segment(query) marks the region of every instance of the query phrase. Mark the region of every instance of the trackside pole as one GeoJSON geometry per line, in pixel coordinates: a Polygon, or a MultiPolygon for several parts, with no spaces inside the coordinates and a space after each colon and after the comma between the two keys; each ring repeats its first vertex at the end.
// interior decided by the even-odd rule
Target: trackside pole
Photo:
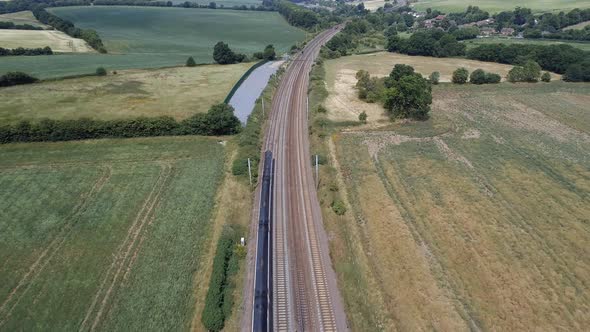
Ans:
{"type": "Polygon", "coordinates": [[[309,96],[307,96],[306,103],[307,114],[307,118],[309,118],[309,96]]]}
{"type": "Polygon", "coordinates": [[[252,186],[252,178],[251,167],[251,163],[250,158],[247,159],[248,165],[249,180],[250,186],[252,186]]]}
{"type": "Polygon", "coordinates": [[[263,95],[261,99],[262,105],[262,115],[264,119],[265,110],[264,105],[264,97],[263,95]]]}
{"type": "Polygon", "coordinates": [[[319,162],[319,158],[317,154],[316,153],[315,160],[315,164],[316,182],[316,189],[319,185],[319,165],[318,167],[319,162]]]}

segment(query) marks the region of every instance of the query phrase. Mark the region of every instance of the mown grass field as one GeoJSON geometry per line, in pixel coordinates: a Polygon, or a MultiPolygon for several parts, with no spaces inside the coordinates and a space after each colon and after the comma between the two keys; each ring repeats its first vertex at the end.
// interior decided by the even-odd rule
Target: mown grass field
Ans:
{"type": "Polygon", "coordinates": [[[566,12],[576,8],[586,8],[590,7],[589,1],[579,0],[518,0],[514,1],[496,0],[485,0],[476,2],[464,0],[419,0],[411,6],[417,9],[424,11],[428,8],[437,9],[446,12],[463,12],[470,5],[476,5],[482,9],[491,13],[503,11],[512,11],[516,6],[529,8],[536,12],[545,12],[562,11],[566,12]]]}
{"type": "Polygon", "coordinates": [[[330,210],[324,210],[333,236],[333,252],[353,330],[527,330],[533,327],[540,330],[584,330],[590,323],[590,292],[586,284],[590,277],[590,148],[590,84],[554,82],[546,84],[503,84],[483,86],[442,84],[434,88],[431,117],[428,121],[385,124],[377,129],[350,128],[327,138],[332,157],[329,164],[337,174],[324,173],[324,187],[338,185],[349,210],[344,217],[335,216],[330,210]]]}
{"type": "Polygon", "coordinates": [[[42,48],[48,46],[55,52],[73,52],[78,53],[91,52],[95,52],[83,39],[73,38],[62,32],[54,30],[50,31],[26,30],[20,30],[2,29],[0,32],[0,47],[5,48],[12,49],[20,47],[27,48],[42,48]]]}
{"type": "Polygon", "coordinates": [[[188,57],[192,55],[197,63],[212,63],[213,46],[219,41],[225,41],[233,49],[251,56],[254,52],[263,50],[267,44],[273,44],[278,52],[285,52],[295,43],[305,38],[305,32],[291,26],[276,12],[267,12],[197,9],[141,7],[89,6],[85,7],[73,7],[51,8],[51,12],[73,22],[81,28],[92,28],[98,31],[110,54],[83,54],[51,56],[22,57],[4,57],[0,63],[0,74],[12,70],[26,71],[42,78],[48,78],[93,73],[97,67],[102,66],[108,69],[136,69],[183,65],[188,57]]]}
{"type": "Polygon", "coordinates": [[[548,45],[552,45],[563,44],[572,46],[581,49],[585,51],[590,51],[590,42],[577,41],[557,40],[533,39],[500,38],[497,37],[493,38],[482,38],[464,41],[468,49],[478,46],[482,44],[498,44],[531,44],[548,45]]]}
{"type": "Polygon", "coordinates": [[[86,330],[94,328],[101,330],[185,330],[191,323],[195,302],[193,285],[207,284],[209,280],[201,280],[202,260],[210,245],[211,221],[216,192],[223,174],[224,148],[213,138],[192,137],[146,139],[102,140],[59,143],[17,144],[0,146],[0,280],[0,330],[86,330]]]}
{"type": "Polygon", "coordinates": [[[206,65],[189,68],[185,67],[149,70],[128,70],[102,77],[95,76],[72,79],[45,82],[37,84],[16,86],[0,89],[0,123],[11,123],[23,120],[37,121],[44,118],[59,119],[75,119],[84,117],[103,120],[129,118],[143,116],[170,116],[180,120],[200,112],[206,112],[212,105],[222,102],[234,85],[253,63],[243,63],[231,65],[206,65]]]}
{"type": "Polygon", "coordinates": [[[36,19],[31,11],[27,10],[28,11],[24,11],[16,12],[12,13],[0,14],[0,21],[5,22],[12,22],[16,24],[29,24],[35,26],[41,27],[46,29],[51,27],[40,22],[36,19]]]}

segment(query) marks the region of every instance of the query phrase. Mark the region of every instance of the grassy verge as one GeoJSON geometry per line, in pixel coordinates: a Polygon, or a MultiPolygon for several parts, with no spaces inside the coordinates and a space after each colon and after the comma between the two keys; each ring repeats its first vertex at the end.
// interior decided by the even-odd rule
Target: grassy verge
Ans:
{"type": "Polygon", "coordinates": [[[311,112],[310,121],[310,132],[311,154],[319,154],[321,162],[318,194],[325,226],[330,238],[330,253],[338,278],[338,285],[343,297],[346,311],[352,330],[365,331],[377,331],[383,328],[382,320],[381,295],[372,288],[374,283],[363,249],[363,241],[362,236],[355,227],[357,221],[349,201],[344,180],[339,174],[337,161],[333,156],[332,135],[342,128],[361,124],[355,121],[339,122],[330,121],[327,111],[323,105],[328,95],[325,85],[325,68],[322,60],[318,60],[311,71],[309,98],[311,112]]]}

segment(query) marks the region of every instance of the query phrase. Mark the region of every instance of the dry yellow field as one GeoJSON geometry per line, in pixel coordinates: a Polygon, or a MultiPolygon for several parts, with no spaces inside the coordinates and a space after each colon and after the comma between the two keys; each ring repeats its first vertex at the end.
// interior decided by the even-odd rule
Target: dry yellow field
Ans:
{"type": "Polygon", "coordinates": [[[566,27],[562,30],[580,29],[584,29],[586,26],[590,25],[590,21],[587,21],[566,27]]]}
{"type": "MultiPolygon", "coordinates": [[[[363,3],[366,9],[371,10],[369,11],[374,11],[381,7],[382,7],[389,1],[381,0],[368,0],[364,1],[356,1],[351,4],[357,5],[361,3],[363,3]]],[[[393,4],[393,0],[389,3],[393,4]]]]}
{"type": "Polygon", "coordinates": [[[115,119],[142,116],[171,116],[177,119],[182,119],[199,112],[206,112],[213,104],[222,102],[233,86],[252,63],[243,63],[232,65],[208,65],[189,68],[183,67],[149,70],[132,70],[120,71],[114,76],[111,71],[106,77],[88,77],[45,82],[38,84],[17,86],[0,89],[0,122],[7,123],[23,120],[38,120],[43,118],[60,119],[71,119],[85,117],[97,119],[115,119]]]}
{"type": "Polygon", "coordinates": [[[328,164],[336,171],[331,174],[324,168],[320,197],[326,207],[331,202],[324,196],[333,191],[334,182],[349,211],[343,216],[337,216],[328,208],[323,209],[331,239],[332,253],[353,331],[411,331],[424,330],[460,331],[477,330],[519,331],[583,331],[590,325],[590,246],[590,114],[586,106],[590,104],[590,84],[554,82],[548,84],[442,85],[434,87],[431,117],[428,121],[390,123],[376,130],[354,127],[335,132],[326,138],[330,156],[328,164]]]}
{"type": "Polygon", "coordinates": [[[52,30],[23,30],[1,29],[0,32],[0,47],[11,49],[20,47],[27,48],[42,48],[47,46],[51,47],[54,52],[73,52],[78,53],[95,52],[83,39],[73,38],[60,31],[52,30]]]}
{"type": "Polygon", "coordinates": [[[0,14],[0,21],[8,22],[12,22],[16,24],[28,24],[41,27],[48,29],[52,29],[51,27],[40,22],[36,19],[31,11],[19,11],[21,12],[8,13],[4,14],[0,14]]]}
{"type": "MultiPolygon", "coordinates": [[[[464,67],[471,71],[480,68],[488,72],[500,74],[504,78],[513,66],[501,64],[454,58],[438,58],[418,56],[411,56],[386,52],[370,54],[347,56],[326,62],[326,85],[329,95],[325,103],[327,108],[331,110],[329,114],[330,119],[340,121],[358,121],[358,115],[363,111],[367,112],[369,125],[387,120],[382,107],[377,104],[369,104],[357,99],[357,93],[354,87],[357,81],[355,77],[356,72],[362,69],[368,71],[371,75],[382,77],[389,75],[395,64],[407,64],[413,66],[417,72],[426,77],[434,71],[440,72],[440,82],[450,82],[453,71],[460,67],[464,67]]],[[[551,74],[554,80],[561,79],[559,74],[551,74]]]]}

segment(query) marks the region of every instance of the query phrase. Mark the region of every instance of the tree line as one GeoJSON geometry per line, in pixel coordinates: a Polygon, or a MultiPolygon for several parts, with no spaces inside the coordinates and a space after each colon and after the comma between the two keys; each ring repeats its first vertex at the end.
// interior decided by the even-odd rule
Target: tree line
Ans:
{"type": "Polygon", "coordinates": [[[561,74],[565,74],[564,79],[571,81],[590,81],[590,79],[584,79],[586,73],[590,71],[590,52],[581,50],[569,45],[528,45],[512,44],[508,45],[504,44],[484,44],[468,50],[466,54],[467,58],[476,60],[516,65],[523,64],[528,60],[532,60],[539,64],[542,69],[554,72],[561,74]]]}
{"type": "Polygon", "coordinates": [[[14,124],[0,125],[0,143],[51,141],[62,141],[105,138],[120,138],[183,135],[207,135],[212,136],[237,134],[241,129],[241,125],[234,113],[234,109],[229,105],[223,103],[212,106],[208,113],[199,113],[180,121],[168,116],[154,117],[141,117],[130,119],[108,120],[97,120],[85,118],[70,120],[58,120],[46,119],[36,122],[24,120],[14,124]]]}
{"type": "Polygon", "coordinates": [[[48,46],[42,48],[24,48],[20,47],[13,49],[7,49],[0,47],[0,56],[25,56],[48,55],[53,55],[52,49],[48,46]]]}
{"type": "Polygon", "coordinates": [[[457,38],[452,34],[436,29],[429,30],[421,30],[414,33],[407,39],[403,39],[396,35],[389,37],[386,48],[390,52],[396,52],[411,55],[416,55],[440,57],[444,57],[461,56],[465,55],[466,49],[466,45],[462,43],[458,42],[457,38]]]}
{"type": "Polygon", "coordinates": [[[24,30],[43,30],[43,28],[36,26],[35,26],[28,24],[21,24],[23,25],[12,23],[14,22],[8,22],[0,21],[0,29],[5,29],[24,30]]]}
{"type": "Polygon", "coordinates": [[[92,29],[82,29],[75,27],[73,23],[67,20],[65,20],[57,16],[46,11],[44,7],[37,6],[32,9],[33,14],[40,22],[51,26],[56,29],[65,33],[72,37],[82,39],[88,43],[94,49],[101,53],[107,53],[106,49],[104,46],[100,37],[96,31],[92,29]]]}

